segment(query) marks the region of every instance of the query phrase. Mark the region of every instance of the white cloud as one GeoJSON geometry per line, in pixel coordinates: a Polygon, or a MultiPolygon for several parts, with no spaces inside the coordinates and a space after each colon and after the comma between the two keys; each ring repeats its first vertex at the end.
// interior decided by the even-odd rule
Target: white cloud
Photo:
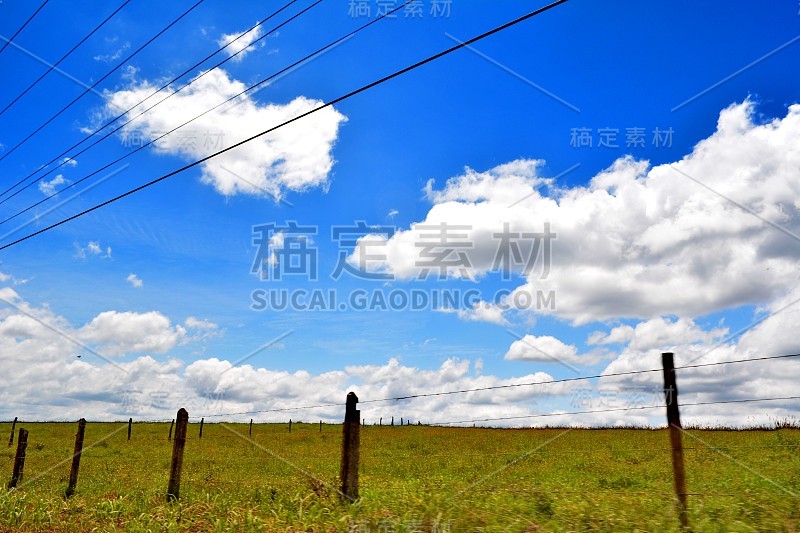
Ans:
{"type": "Polygon", "coordinates": [[[77,160],[73,159],[69,157],[64,157],[60,162],[63,166],[70,167],[74,167],[78,164],[77,160]]]}
{"type": "Polygon", "coordinates": [[[65,185],[70,183],[63,175],[59,174],[56,177],[49,181],[45,180],[40,181],[38,185],[39,190],[46,196],[50,196],[54,194],[60,185],[65,185]]]}
{"type": "Polygon", "coordinates": [[[631,340],[634,334],[634,328],[628,325],[621,325],[613,328],[608,333],[601,331],[596,331],[591,334],[587,340],[588,345],[604,345],[625,343],[631,340]]]}
{"type": "MultiPolygon", "coordinates": [[[[541,259],[517,288],[514,295],[556,292],[556,309],[539,309],[579,324],[624,318],[648,319],[660,315],[698,316],[743,305],[765,304],[786,293],[797,281],[800,252],[795,240],[729,201],[692,181],[674,169],[689,175],[762,217],[800,235],[800,142],[800,105],[791,105],[785,118],[757,124],[753,102],[747,101],[721,111],[716,133],[698,143],[690,154],[674,163],[650,167],[649,162],[623,158],[593,178],[588,186],[557,188],[540,174],[541,160],[518,160],[481,173],[468,169],[464,175],[450,179],[440,191],[430,182],[424,190],[433,204],[423,223],[472,225],[468,235],[473,247],[467,251],[470,277],[481,277],[494,270],[498,240],[493,234],[502,231],[505,223],[515,232],[542,232],[547,222],[555,234],[551,268],[544,280],[541,259]]],[[[417,277],[421,228],[414,224],[409,230],[397,232],[386,244],[386,260],[370,266],[405,279],[417,277]]],[[[356,262],[367,243],[387,239],[369,235],[350,259],[356,262]]],[[[516,275],[523,276],[524,264],[513,264],[516,275]]],[[[532,249],[529,242],[521,249],[524,259],[532,249]]],[[[505,301],[513,307],[513,297],[505,301]]]]}
{"type": "Polygon", "coordinates": [[[219,335],[221,332],[219,325],[206,319],[201,319],[191,316],[184,321],[184,325],[193,341],[207,339],[219,335]]]}
{"type": "Polygon", "coordinates": [[[150,352],[160,354],[166,353],[185,341],[187,337],[186,328],[180,325],[172,326],[171,321],[161,313],[154,311],[144,313],[107,311],[100,314],[79,330],[78,334],[82,340],[100,344],[103,355],[118,356],[128,353],[141,353],[150,352]]]}
{"type": "Polygon", "coordinates": [[[23,285],[31,281],[31,278],[25,278],[21,279],[9,274],[0,271],[0,283],[11,282],[15,286],[19,285],[23,285]]]}
{"type": "Polygon", "coordinates": [[[459,319],[467,321],[486,322],[504,326],[507,322],[503,315],[504,310],[495,305],[485,302],[480,301],[475,303],[472,309],[456,309],[442,308],[438,309],[439,312],[450,313],[455,313],[459,319]]]}
{"type": "MultiPolygon", "coordinates": [[[[364,400],[545,381],[553,379],[547,372],[534,372],[509,378],[484,374],[483,362],[452,358],[431,369],[414,368],[394,358],[383,364],[354,365],[315,374],[304,370],[290,372],[249,365],[236,366],[217,356],[188,363],[169,357],[161,361],[147,354],[114,365],[104,362],[39,322],[45,322],[77,340],[98,347],[107,355],[138,352],[167,353],[171,347],[194,341],[196,334],[216,329],[211,321],[190,317],[179,327],[161,313],[104,312],[77,328],[45,306],[33,307],[11,288],[0,288],[0,297],[20,308],[0,307],[0,387],[0,417],[24,416],[28,420],[76,419],[82,416],[102,420],[136,417],[141,419],[172,418],[178,407],[186,407],[192,416],[332,403],[339,404],[350,389],[364,400]],[[40,394],[21,397],[15,391],[35,388],[40,394]]],[[[743,335],[739,342],[724,343],[715,349],[717,333],[706,332],[689,321],[677,326],[678,319],[644,325],[638,331],[635,345],[626,346],[606,372],[659,369],[661,349],[675,349],[678,366],[690,362],[717,362],[740,358],[800,351],[800,340],[790,335],[774,335],[781,331],[796,331],[800,325],[800,305],[779,311],[786,302],[777,302],[764,312],[780,311],[743,335]]],[[[546,385],[513,387],[461,394],[362,404],[362,415],[370,424],[392,416],[432,423],[583,410],[582,381],[546,385]]],[[[728,399],[800,395],[800,386],[796,379],[800,360],[790,360],[677,370],[682,403],[728,399]]],[[[777,403],[682,407],[684,424],[758,424],[798,415],[798,409],[791,404],[777,403]]],[[[601,408],[630,405],[633,397],[650,405],[661,402],[660,372],[600,380],[601,408]]],[[[499,421],[496,425],[519,426],[550,424],[597,425],[663,423],[663,408],[652,411],[619,412],[499,421]]],[[[266,413],[223,418],[256,421],[315,420],[338,421],[342,415],[340,406],[299,411],[266,413]]],[[[564,357],[584,358],[575,347],[548,336],[526,336],[533,344],[564,357]]],[[[791,297],[800,297],[800,288],[791,297]]]]}
{"type": "Polygon", "coordinates": [[[511,345],[505,356],[505,360],[516,360],[572,363],[578,361],[577,348],[572,345],[566,345],[561,341],[551,336],[541,336],[525,335],[523,338],[516,341],[511,345]]]}
{"type": "Polygon", "coordinates": [[[387,216],[388,218],[393,219],[395,216],[399,214],[399,211],[395,209],[391,209],[388,213],[387,216]]]}
{"type": "MultiPolygon", "coordinates": [[[[105,356],[139,353],[167,353],[170,349],[193,340],[191,330],[201,333],[219,329],[211,321],[188,317],[184,327],[173,325],[168,318],[157,312],[142,313],[105,311],[81,327],[75,327],[46,307],[32,307],[14,289],[0,287],[0,297],[65,333],[63,337],[21,312],[8,308],[0,308],[0,363],[6,371],[0,374],[0,410],[5,417],[12,413],[30,419],[68,419],[82,416],[102,420],[126,418],[171,418],[181,405],[197,415],[341,402],[350,389],[366,400],[400,395],[550,380],[551,376],[541,371],[511,378],[481,375],[482,363],[471,365],[470,361],[452,358],[429,370],[404,365],[395,359],[376,365],[355,365],[316,374],[302,370],[293,372],[243,365],[235,368],[231,362],[218,358],[199,359],[187,365],[173,357],[160,362],[148,354],[113,365],[94,356],[64,336],[100,349],[105,356]],[[35,387],[41,394],[21,397],[11,392],[35,387]]],[[[487,417],[500,413],[524,414],[540,407],[538,403],[569,392],[568,385],[545,390],[534,387],[517,387],[445,397],[424,398],[400,405],[395,402],[377,403],[361,409],[369,423],[403,417],[426,422],[458,420],[467,415],[487,417]]],[[[333,407],[291,413],[265,413],[239,416],[264,421],[295,419],[336,421],[342,417],[341,408],[333,407]]]]}
{"type": "Polygon", "coordinates": [[[613,355],[603,351],[596,351],[580,354],[576,346],[566,344],[562,341],[552,336],[546,335],[541,336],[525,335],[523,337],[513,342],[504,357],[505,360],[513,361],[513,360],[544,363],[561,363],[572,367],[579,366],[589,366],[603,360],[612,359],[613,355]]]}
{"type": "MultiPolygon", "coordinates": [[[[224,34],[217,40],[217,44],[221,47],[228,45],[223,51],[230,57],[236,55],[232,61],[237,62],[241,62],[245,56],[249,54],[257,48],[255,47],[249,47],[256,39],[260,38],[263,34],[261,26],[258,27],[245,33],[240,38],[236,38],[244,32],[239,32],[228,34],[224,34]]],[[[260,45],[263,47],[263,40],[260,45]]]]}
{"type": "MultiPolygon", "coordinates": [[[[278,199],[287,191],[303,191],[315,187],[326,187],[334,162],[331,152],[338,135],[339,125],[347,118],[332,108],[326,108],[208,161],[202,164],[202,181],[215,187],[218,192],[227,196],[239,193],[278,199]]],[[[243,96],[165,137],[154,145],[161,154],[177,155],[189,159],[197,159],[231,145],[320,106],[322,102],[301,96],[285,104],[259,104],[248,95],[243,96]]],[[[191,119],[244,90],[244,84],[228,77],[225,71],[217,69],[208,73],[152,111],[145,114],[123,130],[124,135],[130,135],[135,131],[150,140],[191,119]]],[[[120,107],[126,109],[135,105],[154,90],[154,86],[146,81],[132,85],[129,89],[108,93],[107,113],[112,114],[120,107]]],[[[139,106],[130,113],[137,115],[147,107],[139,106]]]]}
{"type": "Polygon", "coordinates": [[[82,246],[78,243],[73,243],[76,253],[76,257],[82,259],[86,259],[87,257],[94,256],[104,259],[110,259],[111,257],[112,250],[110,246],[103,247],[98,241],[89,241],[86,246],[82,246]]]}
{"type": "Polygon", "coordinates": [[[123,53],[127,51],[131,47],[130,42],[125,41],[117,50],[108,54],[100,54],[93,57],[94,60],[99,62],[110,63],[115,61],[121,58],[123,53]]]}
{"type": "Polygon", "coordinates": [[[137,288],[142,288],[143,286],[143,282],[136,274],[132,273],[127,276],[126,280],[132,287],[137,288]]]}

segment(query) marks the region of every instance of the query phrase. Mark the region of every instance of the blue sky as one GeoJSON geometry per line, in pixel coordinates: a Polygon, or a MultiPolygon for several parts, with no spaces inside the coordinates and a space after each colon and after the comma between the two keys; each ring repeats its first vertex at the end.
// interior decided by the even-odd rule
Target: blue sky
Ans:
{"type": "MultiPolygon", "coordinates": [[[[270,288],[373,289],[381,283],[353,279],[329,280],[340,250],[330,237],[331,227],[359,221],[406,230],[429,215],[433,203],[423,190],[431,178],[437,191],[468,167],[480,173],[519,159],[543,159],[535,175],[550,179],[579,164],[553,184],[561,192],[588,186],[594,177],[626,154],[655,166],[679,161],[717,131],[720,113],[729,106],[751,101],[753,127],[784,117],[800,97],[799,43],[790,44],[720,84],[728,77],[798,36],[798,4],[780,1],[765,7],[746,2],[596,2],[573,0],[535,18],[335,106],[346,119],[339,124],[329,154],[334,163],[321,184],[302,190],[282,189],[283,202],[256,194],[221,194],[194,169],[0,253],[0,270],[21,282],[13,290],[34,309],[48,309],[76,330],[103,312],[161,313],[176,326],[191,316],[217,325],[214,336],[177,344],[165,352],[126,350],[116,358],[129,363],[144,355],[190,363],[211,358],[234,361],[279,335],[292,331],[279,345],[248,360],[254,368],[318,374],[352,366],[385,365],[392,357],[413,368],[434,371],[451,358],[483,361],[482,373],[502,380],[541,372],[564,378],[575,373],[557,362],[505,358],[516,336],[553,337],[585,354],[598,348],[587,343],[591,333],[660,318],[692,320],[704,332],[723,324],[732,332],[751,323],[759,306],[768,308],[795,288],[786,284],[764,291],[754,285],[748,297],[722,296],[711,305],[666,304],[655,311],[610,312],[581,321],[569,313],[507,313],[504,323],[460,319],[456,314],[437,312],[256,312],[251,309],[251,291],[270,288]],[[317,226],[320,280],[261,281],[249,272],[257,249],[252,246],[252,225],[290,221],[317,226]],[[575,147],[571,141],[575,128],[591,129],[593,147],[575,147]],[[616,129],[618,148],[597,147],[602,128],[616,129]],[[643,128],[644,146],[626,147],[626,129],[643,128]],[[654,129],[673,132],[668,146],[653,146],[654,129]],[[126,280],[132,273],[142,282],[139,288],[126,280]],[[102,253],[88,251],[89,243],[99,243],[102,253]]],[[[431,0],[423,0],[423,17],[386,19],[252,96],[254,106],[285,106],[298,97],[326,101],[540,6],[537,2],[452,1],[448,16],[431,16],[431,0]]],[[[149,82],[165,81],[216,49],[221,34],[239,34],[282,4],[207,0],[97,88],[104,95],[89,94],[0,163],[4,189],[83,137],[82,131],[109,113],[108,100],[149,82]]],[[[103,2],[70,3],[53,0],[0,56],[0,104],[10,101],[46,69],[32,54],[53,62],[117,6],[103,2]]],[[[346,0],[325,0],[239,60],[223,65],[229,78],[249,85],[369,20],[353,16],[346,0]]],[[[191,2],[162,3],[134,0],[58,68],[89,85],[190,6],[191,2]]],[[[0,227],[7,232],[37,213],[41,216],[17,235],[23,235],[190,162],[187,154],[144,151],[126,160],[128,168],[52,212],[45,211],[52,201],[0,227]]],[[[0,142],[6,151],[85,89],[54,71],[0,118],[0,142]]],[[[129,150],[116,134],[57,172],[71,183],[129,150]]],[[[491,272],[475,281],[393,281],[392,288],[479,288],[484,294],[525,284],[523,275],[506,282],[491,272]]],[[[34,2],[0,3],[0,36],[9,37],[35,8],[34,2]]],[[[44,196],[34,186],[0,206],[4,218],[44,196]]],[[[612,344],[607,358],[584,360],[580,373],[602,372],[626,347],[612,344]]],[[[226,146],[239,140],[237,129],[224,132],[226,146]]],[[[666,338],[664,348],[690,341],[666,338]]],[[[695,186],[677,177],[676,190],[695,186]]],[[[287,14],[311,4],[300,0],[287,14]]],[[[373,18],[379,6],[369,1],[373,18]]]]}

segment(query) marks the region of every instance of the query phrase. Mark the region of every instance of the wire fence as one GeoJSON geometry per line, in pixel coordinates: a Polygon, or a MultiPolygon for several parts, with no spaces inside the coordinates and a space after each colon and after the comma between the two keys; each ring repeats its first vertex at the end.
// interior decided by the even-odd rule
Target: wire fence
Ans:
{"type": "MultiPolygon", "coordinates": [[[[385,402],[397,402],[422,398],[446,396],[527,387],[542,386],[563,383],[647,374],[657,372],[663,372],[663,368],[604,373],[591,375],[498,385],[455,390],[437,391],[372,399],[359,399],[359,404],[369,404],[385,402]]],[[[425,425],[446,425],[481,422],[530,419],[544,417],[589,414],[598,414],[608,412],[619,412],[666,408],[666,403],[648,406],[642,406],[524,415],[519,416],[475,419],[458,421],[430,422],[425,425]]],[[[237,416],[300,411],[343,407],[344,403],[331,402],[309,405],[203,414],[190,416],[194,419],[231,417],[237,416]]],[[[715,362],[675,366],[675,370],[691,369],[796,358],[800,357],[800,353],[775,355],[715,362]]],[[[734,399],[688,403],[683,403],[680,407],[686,407],[793,400],[800,399],[800,396],[783,396],[777,397],[734,399]]]]}

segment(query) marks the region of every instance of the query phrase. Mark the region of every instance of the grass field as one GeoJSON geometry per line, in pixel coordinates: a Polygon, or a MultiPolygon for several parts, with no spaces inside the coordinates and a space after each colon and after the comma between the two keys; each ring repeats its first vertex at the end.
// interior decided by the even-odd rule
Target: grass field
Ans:
{"type": "MultiPolygon", "coordinates": [[[[341,503],[336,490],[340,458],[341,426],[295,423],[290,434],[285,424],[254,425],[252,441],[247,438],[247,424],[205,424],[202,441],[198,439],[198,424],[189,425],[180,502],[168,504],[165,499],[171,450],[167,436],[169,424],[135,423],[131,442],[126,442],[126,423],[88,423],[77,494],[64,500],[76,423],[22,423],[30,433],[23,486],[3,493],[0,503],[0,531],[87,531],[91,530],[174,531],[262,530],[269,531],[621,531],[670,531],[679,527],[672,497],[672,472],[666,430],[583,430],[543,429],[513,430],[470,428],[394,427],[363,427],[361,435],[360,501],[352,505],[341,503]]],[[[689,431],[685,439],[691,527],[696,531],[797,531],[800,527],[800,466],[800,429],[782,429],[771,431],[689,431]]],[[[3,484],[10,478],[16,445],[8,448],[3,440],[3,484]]],[[[11,424],[0,424],[0,436],[7,440],[11,424]]]]}

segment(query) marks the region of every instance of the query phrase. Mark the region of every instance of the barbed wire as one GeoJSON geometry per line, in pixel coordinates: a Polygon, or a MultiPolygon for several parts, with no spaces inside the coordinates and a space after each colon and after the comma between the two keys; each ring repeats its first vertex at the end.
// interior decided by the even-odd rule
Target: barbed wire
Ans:
{"type": "MultiPolygon", "coordinates": [[[[376,403],[394,401],[400,401],[418,398],[462,394],[540,385],[545,385],[611,377],[616,377],[656,372],[663,372],[662,368],[657,369],[650,369],[609,373],[518,383],[445,391],[440,391],[382,398],[377,399],[359,400],[359,404],[376,403]]],[[[205,418],[276,412],[283,412],[334,407],[343,407],[345,403],[329,403],[316,405],[233,412],[189,417],[193,418],[205,418]]],[[[800,353],[796,354],[790,354],[724,361],[680,366],[675,366],[676,370],[681,369],[698,368],[741,363],[800,357],[800,353]]]]}
{"type": "MultiPolygon", "coordinates": [[[[627,407],[566,412],[562,413],[544,413],[532,415],[525,415],[506,417],[489,418],[446,422],[438,422],[432,425],[443,425],[497,421],[560,416],[566,416],[588,414],[596,414],[610,412],[629,411],[662,408],[666,408],[665,404],[660,405],[627,407]]],[[[800,399],[800,396],[788,396],[786,397],[747,399],[713,401],[686,403],[680,404],[680,408],[687,407],[756,402],[788,400],[800,399]]]]}

